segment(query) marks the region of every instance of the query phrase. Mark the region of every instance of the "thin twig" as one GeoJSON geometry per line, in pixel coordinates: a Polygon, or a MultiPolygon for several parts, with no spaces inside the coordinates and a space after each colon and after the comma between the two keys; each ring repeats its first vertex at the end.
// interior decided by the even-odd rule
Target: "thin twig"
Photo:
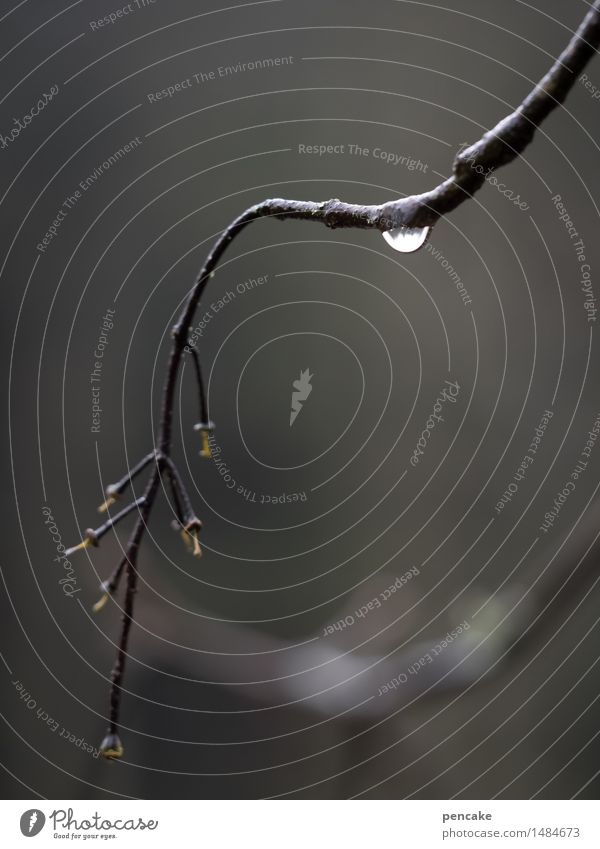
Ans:
{"type": "Polygon", "coordinates": [[[93,612],[98,612],[102,610],[109,598],[114,594],[117,589],[127,562],[126,555],[120,562],[109,578],[109,579],[101,583],[100,588],[103,594],[99,600],[93,606],[93,612]]]}
{"type": "Polygon", "coordinates": [[[198,387],[199,399],[199,422],[204,423],[206,427],[209,422],[208,403],[204,383],[202,371],[199,356],[195,347],[189,347],[189,353],[191,353],[194,365],[198,387]]]}
{"type": "Polygon", "coordinates": [[[184,522],[194,515],[192,504],[189,496],[176,466],[170,458],[166,456],[165,462],[172,485],[174,490],[177,494],[179,506],[182,512],[184,522]]]}
{"type": "Polygon", "coordinates": [[[108,485],[105,489],[106,500],[98,508],[98,512],[105,512],[112,504],[116,502],[137,475],[139,475],[156,456],[156,452],[152,451],[141,460],[124,475],[120,480],[115,483],[108,485]]]}
{"type": "Polygon", "coordinates": [[[97,528],[93,529],[89,528],[85,530],[83,541],[77,545],[65,551],[65,556],[69,557],[77,551],[92,546],[97,547],[100,540],[108,531],[112,529],[123,519],[135,509],[141,507],[145,500],[145,496],[142,496],[128,505],[97,528]]]}

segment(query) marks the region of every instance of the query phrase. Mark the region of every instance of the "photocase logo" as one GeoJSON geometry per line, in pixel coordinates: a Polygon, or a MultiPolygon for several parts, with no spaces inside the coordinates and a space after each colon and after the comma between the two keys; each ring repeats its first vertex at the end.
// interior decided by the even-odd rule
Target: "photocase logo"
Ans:
{"type": "Polygon", "coordinates": [[[27,837],[33,837],[40,833],[45,824],[45,815],[40,809],[30,809],[22,814],[20,821],[20,826],[22,834],[27,837]]]}
{"type": "Polygon", "coordinates": [[[292,394],[291,402],[290,427],[292,426],[301,410],[304,403],[308,398],[312,390],[312,386],[310,382],[313,376],[309,373],[309,369],[301,371],[299,379],[293,381],[292,385],[295,390],[292,394]]]}

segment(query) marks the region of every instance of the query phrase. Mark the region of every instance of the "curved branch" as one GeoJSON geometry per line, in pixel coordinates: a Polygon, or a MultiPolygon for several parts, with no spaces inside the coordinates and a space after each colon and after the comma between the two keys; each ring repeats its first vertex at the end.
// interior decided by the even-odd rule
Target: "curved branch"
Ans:
{"type": "MultiPolygon", "coordinates": [[[[221,258],[234,238],[250,223],[262,217],[313,220],[331,227],[373,228],[384,231],[400,227],[420,228],[434,225],[439,218],[455,209],[481,187],[490,171],[509,163],[522,153],[532,140],[539,125],[565,98],[583,69],[600,45],[600,0],[595,0],[577,31],[549,71],[515,111],[501,121],[474,144],[458,153],[454,162],[452,176],[430,191],[377,205],[361,205],[345,203],[337,199],[319,202],[274,199],[266,200],[247,209],[226,228],[214,245],[196,279],[172,333],[173,338],[164,386],[159,431],[154,451],[146,457],[120,481],[107,490],[107,506],[119,496],[136,474],[156,459],[144,493],[141,499],[106,523],[107,528],[135,507],[139,507],[139,516],[126,548],[125,561],[127,584],[121,635],[115,666],[111,675],[110,718],[108,733],[101,746],[101,751],[108,759],[121,757],[123,749],[118,733],[122,684],[137,585],[137,554],[157,493],[162,473],[166,470],[172,485],[178,512],[184,514],[183,530],[193,543],[193,553],[200,554],[198,538],[201,522],[194,515],[182,481],[170,457],[175,393],[179,368],[184,351],[192,351],[186,340],[197,306],[221,258]]],[[[106,586],[112,592],[123,571],[119,566],[106,586]]],[[[76,549],[95,543],[98,531],[88,531],[85,541],[76,549]]],[[[199,360],[193,351],[201,394],[203,386],[199,360]]],[[[206,411],[206,399],[201,396],[201,408],[206,411]]]]}
{"type": "Polygon", "coordinates": [[[422,227],[434,225],[440,217],[452,211],[469,198],[484,184],[487,173],[509,163],[522,153],[532,140],[539,125],[564,100],[576,81],[577,77],[600,46],[600,0],[595,0],[578,29],[551,68],[515,111],[503,119],[477,142],[458,153],[454,162],[452,176],[428,192],[376,205],[361,205],[346,203],[336,199],[319,202],[288,200],[279,198],[269,199],[250,207],[233,221],[223,232],[213,247],[197,277],[187,302],[173,331],[174,339],[165,387],[159,444],[159,449],[167,455],[170,448],[175,380],[187,333],[205,288],[230,243],[250,223],[262,217],[319,221],[331,228],[374,228],[383,231],[399,227],[422,227]]]}
{"type": "Polygon", "coordinates": [[[278,198],[266,200],[248,209],[228,227],[207,259],[203,272],[212,271],[227,245],[251,221],[264,216],[273,216],[280,219],[292,218],[319,221],[332,228],[375,228],[383,231],[398,227],[422,227],[434,225],[440,217],[451,212],[468,199],[483,185],[486,173],[509,163],[519,156],[531,142],[539,125],[563,102],[582,71],[600,46],[600,0],[595,1],[573,37],[550,69],[515,111],[503,119],[477,142],[458,153],[454,162],[452,176],[428,192],[376,205],[361,205],[345,203],[337,199],[320,202],[288,200],[278,198]]]}

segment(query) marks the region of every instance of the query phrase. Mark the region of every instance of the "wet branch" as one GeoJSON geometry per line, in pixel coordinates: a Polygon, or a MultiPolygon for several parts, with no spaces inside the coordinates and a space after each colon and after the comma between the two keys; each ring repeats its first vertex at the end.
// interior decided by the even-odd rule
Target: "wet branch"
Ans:
{"type": "Polygon", "coordinates": [[[172,343],[164,386],[159,431],[155,449],[147,455],[118,482],[106,488],[107,499],[100,509],[105,510],[120,497],[131,481],[154,461],[144,494],[98,529],[85,531],[84,541],[76,549],[96,545],[100,537],[136,508],[139,515],[126,547],[125,556],[109,580],[101,585],[103,596],[94,609],[99,610],[115,591],[124,571],[127,577],[121,634],[116,661],[111,675],[110,718],[108,733],[100,746],[106,758],[121,758],[123,749],[118,733],[122,684],[137,587],[137,559],[139,547],[163,476],[167,477],[182,534],[191,551],[198,556],[201,552],[198,537],[202,524],[194,513],[183,482],[170,456],[171,450],[175,392],[180,365],[184,354],[191,354],[198,383],[201,421],[195,426],[202,436],[201,456],[210,457],[208,435],[213,426],[209,419],[199,355],[187,339],[197,307],[220,260],[230,244],[250,223],[264,217],[316,221],[332,228],[369,228],[385,231],[397,228],[422,228],[432,226],[443,216],[451,212],[480,189],[490,171],[510,163],[524,151],[547,116],[562,103],[600,44],[600,0],[595,0],[570,42],[543,78],[515,111],[502,120],[479,140],[456,155],[451,176],[436,187],[424,193],[394,200],[378,205],[356,205],[335,199],[319,202],[276,199],[265,200],[247,209],[224,230],[214,245],[198,275],[172,333],[172,343]]]}

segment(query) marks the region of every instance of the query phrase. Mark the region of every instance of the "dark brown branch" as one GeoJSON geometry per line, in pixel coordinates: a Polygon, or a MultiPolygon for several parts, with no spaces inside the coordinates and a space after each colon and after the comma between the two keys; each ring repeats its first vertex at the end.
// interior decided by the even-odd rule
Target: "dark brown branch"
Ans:
{"type": "MultiPolygon", "coordinates": [[[[198,538],[201,523],[195,516],[181,479],[170,457],[171,450],[175,389],[183,352],[192,351],[199,384],[203,428],[206,438],[209,423],[199,358],[193,346],[188,346],[187,338],[198,304],[223,255],[232,241],[248,224],[262,217],[309,220],[322,223],[331,228],[347,227],[376,229],[384,231],[400,227],[419,228],[431,226],[470,197],[480,188],[491,171],[509,163],[522,153],[532,140],[539,125],[565,98],[581,72],[600,45],[600,0],[595,0],[569,44],[541,81],[514,112],[502,120],[474,144],[459,152],[454,160],[452,176],[428,192],[375,205],[361,205],[345,203],[337,199],[319,202],[274,199],[266,200],[247,209],[225,229],[213,247],[198,275],[172,333],[172,343],[164,386],[160,426],[155,449],[118,483],[107,489],[108,502],[120,495],[132,478],[156,458],[140,507],[140,515],[126,549],[127,587],[119,649],[112,677],[109,732],[101,747],[103,754],[110,758],[120,757],[123,750],[118,734],[121,687],[132,619],[137,580],[137,552],[157,493],[161,476],[166,469],[171,484],[176,511],[182,516],[183,531],[193,541],[195,553],[200,553],[198,538]]],[[[89,537],[78,548],[94,542],[93,536],[89,537]]],[[[111,521],[112,526],[122,513],[111,521]]],[[[118,567],[116,581],[121,574],[118,567]]]]}
{"type": "Polygon", "coordinates": [[[208,404],[200,361],[198,353],[194,347],[188,347],[187,351],[191,354],[194,366],[197,381],[199,397],[199,423],[209,423],[208,404]]]}
{"type": "Polygon", "coordinates": [[[108,600],[114,593],[118,587],[128,559],[125,556],[111,575],[108,580],[102,582],[100,588],[103,594],[100,599],[96,602],[92,608],[94,612],[99,612],[105,605],[108,600]]]}
{"type": "Polygon", "coordinates": [[[116,660],[111,675],[110,712],[108,733],[100,745],[100,752],[108,759],[120,758],[123,753],[123,747],[118,734],[120,706],[124,671],[131,625],[133,618],[134,599],[137,588],[137,558],[140,544],[157,492],[160,479],[159,468],[155,467],[147,484],[137,521],[127,545],[125,558],[127,574],[127,584],[120,640],[116,660]]]}
{"type": "Polygon", "coordinates": [[[164,458],[171,485],[176,509],[180,517],[180,524],[179,529],[186,545],[193,554],[197,556],[202,555],[199,539],[199,534],[202,528],[202,523],[195,514],[187,491],[176,466],[169,457],[164,458]]]}
{"type": "Polygon", "coordinates": [[[172,476],[168,475],[174,509],[176,517],[172,524],[176,530],[180,530],[184,523],[184,513],[183,506],[181,501],[176,483],[172,476]]]}
{"type": "Polygon", "coordinates": [[[194,365],[198,387],[199,397],[199,411],[200,417],[199,422],[194,425],[194,430],[200,432],[202,443],[200,456],[204,458],[211,458],[212,454],[209,438],[210,434],[214,429],[214,424],[210,419],[208,409],[208,404],[203,377],[199,356],[197,350],[193,347],[188,347],[184,350],[191,354],[194,365]]]}
{"type": "Polygon", "coordinates": [[[454,161],[452,177],[425,193],[391,201],[380,205],[360,205],[345,203],[337,199],[319,202],[271,199],[251,207],[230,225],[206,262],[205,273],[213,270],[227,245],[249,222],[263,216],[272,216],[282,219],[291,218],[318,221],[329,227],[374,228],[383,231],[402,226],[412,228],[430,226],[471,197],[483,184],[487,173],[511,162],[530,144],[538,127],[549,114],[563,102],[583,69],[600,45],[600,0],[595,1],[568,45],[543,78],[515,111],[503,119],[477,142],[459,153],[454,161]]]}
{"type": "Polygon", "coordinates": [[[182,513],[183,520],[185,521],[194,515],[192,504],[184,484],[177,468],[171,459],[167,457],[165,460],[165,464],[173,489],[177,494],[178,503],[182,513]]]}
{"type": "Polygon", "coordinates": [[[98,546],[100,540],[108,531],[112,529],[124,518],[135,509],[141,507],[146,500],[144,495],[128,505],[97,528],[95,529],[89,528],[85,530],[83,541],[77,545],[64,551],[67,558],[77,551],[90,546],[98,546]]]}
{"type": "Polygon", "coordinates": [[[153,451],[143,458],[133,467],[117,482],[113,484],[109,484],[105,489],[106,501],[98,508],[99,512],[105,512],[111,505],[117,501],[136,476],[139,475],[156,456],[156,452],[153,451]]]}

